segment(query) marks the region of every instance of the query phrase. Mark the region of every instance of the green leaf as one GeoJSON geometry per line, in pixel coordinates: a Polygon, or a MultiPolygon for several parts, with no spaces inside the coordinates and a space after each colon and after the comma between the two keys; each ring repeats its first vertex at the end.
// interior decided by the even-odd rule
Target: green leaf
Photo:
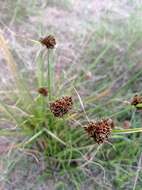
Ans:
{"type": "Polygon", "coordinates": [[[30,143],[40,136],[44,131],[45,130],[42,130],[40,131],[34,135],[27,141],[24,143],[24,146],[30,143]]]}
{"type": "Polygon", "coordinates": [[[53,133],[47,129],[45,127],[44,130],[45,132],[56,140],[58,141],[62,144],[66,146],[66,143],[63,141],[53,133]]]}
{"type": "Polygon", "coordinates": [[[113,129],[112,132],[114,134],[128,134],[133,133],[142,132],[142,128],[135,128],[131,129],[113,129]]]}
{"type": "Polygon", "coordinates": [[[138,104],[137,103],[136,108],[142,108],[142,103],[138,104]]]}

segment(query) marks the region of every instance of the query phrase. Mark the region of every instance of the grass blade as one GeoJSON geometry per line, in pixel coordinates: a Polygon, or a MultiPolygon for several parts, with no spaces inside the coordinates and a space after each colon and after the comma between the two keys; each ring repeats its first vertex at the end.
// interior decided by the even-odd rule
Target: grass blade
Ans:
{"type": "Polygon", "coordinates": [[[0,105],[5,112],[8,117],[13,120],[19,125],[21,123],[19,121],[10,110],[7,105],[6,105],[2,102],[0,100],[0,105]]]}
{"type": "Polygon", "coordinates": [[[142,128],[135,128],[131,129],[113,129],[112,132],[114,134],[129,134],[133,133],[142,132],[142,128]]]}
{"type": "Polygon", "coordinates": [[[24,146],[30,143],[40,136],[43,132],[44,134],[44,130],[42,130],[40,131],[33,136],[27,141],[24,143],[24,146]]]}
{"type": "Polygon", "coordinates": [[[45,132],[56,140],[58,141],[62,144],[66,146],[66,143],[63,141],[53,133],[47,129],[45,127],[44,130],[45,132]]]}
{"type": "Polygon", "coordinates": [[[85,110],[83,102],[79,94],[76,89],[75,87],[74,89],[78,97],[80,104],[85,115],[88,122],[89,122],[89,119],[85,110]]]}

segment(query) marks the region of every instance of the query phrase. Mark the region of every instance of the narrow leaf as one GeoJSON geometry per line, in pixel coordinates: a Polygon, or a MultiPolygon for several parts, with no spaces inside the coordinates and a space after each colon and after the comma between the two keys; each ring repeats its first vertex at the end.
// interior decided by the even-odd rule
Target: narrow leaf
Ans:
{"type": "Polygon", "coordinates": [[[62,144],[66,146],[66,143],[63,141],[53,133],[47,129],[45,128],[44,127],[44,131],[49,135],[58,141],[62,144]]]}
{"type": "Polygon", "coordinates": [[[114,134],[128,134],[133,133],[142,132],[142,128],[135,128],[131,129],[113,129],[112,132],[114,134]]]}

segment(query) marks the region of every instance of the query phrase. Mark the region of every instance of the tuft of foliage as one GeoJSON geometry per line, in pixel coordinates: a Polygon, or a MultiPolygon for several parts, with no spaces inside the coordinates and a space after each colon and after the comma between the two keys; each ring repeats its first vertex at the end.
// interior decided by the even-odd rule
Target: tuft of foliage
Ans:
{"type": "MultiPolygon", "coordinates": [[[[2,34],[0,34],[0,44],[3,50],[4,56],[13,76],[15,88],[10,94],[10,96],[5,92],[6,101],[0,100],[0,106],[2,110],[2,118],[16,126],[14,129],[0,129],[0,135],[9,136],[22,136],[20,143],[15,144],[14,149],[21,149],[28,152],[32,151],[36,157],[42,153],[47,164],[47,168],[50,176],[57,176],[62,181],[57,184],[57,188],[66,188],[65,181],[67,181],[73,185],[76,189],[80,189],[81,182],[86,180],[86,178],[90,178],[90,174],[95,175],[91,170],[95,167],[100,167],[105,175],[104,168],[106,164],[107,156],[109,153],[107,148],[108,144],[97,145],[85,132],[84,125],[90,121],[87,115],[93,116],[97,114],[98,117],[117,117],[117,121],[126,117],[126,115],[130,113],[135,114],[136,108],[129,104],[123,108],[115,103],[118,108],[116,113],[109,109],[113,103],[110,101],[106,103],[104,100],[99,106],[96,102],[96,108],[88,106],[95,100],[96,95],[85,97],[83,101],[77,89],[80,83],[78,80],[69,81],[65,72],[63,79],[65,81],[57,86],[54,70],[55,65],[52,60],[54,52],[50,49],[41,48],[36,60],[36,78],[33,82],[34,90],[28,85],[26,80],[18,70],[17,65],[12,55],[2,34]],[[70,97],[74,96],[73,108],[71,111],[72,102],[68,106],[69,101],[65,102],[65,98],[60,99],[63,95],[66,97],[70,97]],[[62,108],[62,112],[57,112],[61,117],[56,117],[55,111],[62,108]],[[100,152],[97,161],[95,157],[99,150],[100,152]],[[67,88],[64,88],[65,83],[68,82],[67,88]],[[103,156],[101,152],[103,150],[103,156]],[[103,157],[100,161],[99,159],[103,157]]],[[[129,140],[121,135],[142,132],[142,128],[138,127],[134,128],[124,129],[121,127],[115,127],[112,131],[112,137],[115,143],[115,149],[118,145],[118,154],[121,154],[120,150],[122,150],[124,141],[129,140]],[[123,141],[120,140],[121,138],[125,140],[123,141]]],[[[101,88],[98,99],[109,94],[113,87],[105,89],[101,88]]],[[[101,58],[107,51],[110,47],[107,46],[101,54],[96,58],[94,68],[101,59],[101,58]]],[[[113,167],[110,160],[112,155],[110,155],[107,167],[113,167]]],[[[120,184],[119,180],[114,180],[114,184],[120,184]]],[[[81,72],[79,80],[81,80],[83,75],[81,72]]],[[[114,93],[111,98],[113,102],[114,93]]],[[[40,45],[40,42],[34,41],[35,42],[40,45]]]]}

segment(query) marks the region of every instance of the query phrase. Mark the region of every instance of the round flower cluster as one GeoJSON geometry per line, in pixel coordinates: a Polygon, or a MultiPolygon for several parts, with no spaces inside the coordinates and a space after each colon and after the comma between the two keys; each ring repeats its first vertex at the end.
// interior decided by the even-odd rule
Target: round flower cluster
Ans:
{"type": "Polygon", "coordinates": [[[73,104],[72,97],[71,97],[65,96],[67,97],[63,97],[60,99],[56,100],[56,101],[51,103],[50,105],[50,109],[52,113],[53,113],[55,117],[61,117],[65,115],[65,114],[69,112],[69,110],[71,110],[73,104]]]}
{"type": "Polygon", "coordinates": [[[85,126],[85,130],[88,134],[90,137],[94,138],[95,141],[99,144],[104,143],[108,138],[111,133],[112,129],[113,127],[114,129],[114,124],[112,120],[113,119],[108,118],[110,119],[103,119],[99,121],[89,122],[89,124],[85,126]]]}

